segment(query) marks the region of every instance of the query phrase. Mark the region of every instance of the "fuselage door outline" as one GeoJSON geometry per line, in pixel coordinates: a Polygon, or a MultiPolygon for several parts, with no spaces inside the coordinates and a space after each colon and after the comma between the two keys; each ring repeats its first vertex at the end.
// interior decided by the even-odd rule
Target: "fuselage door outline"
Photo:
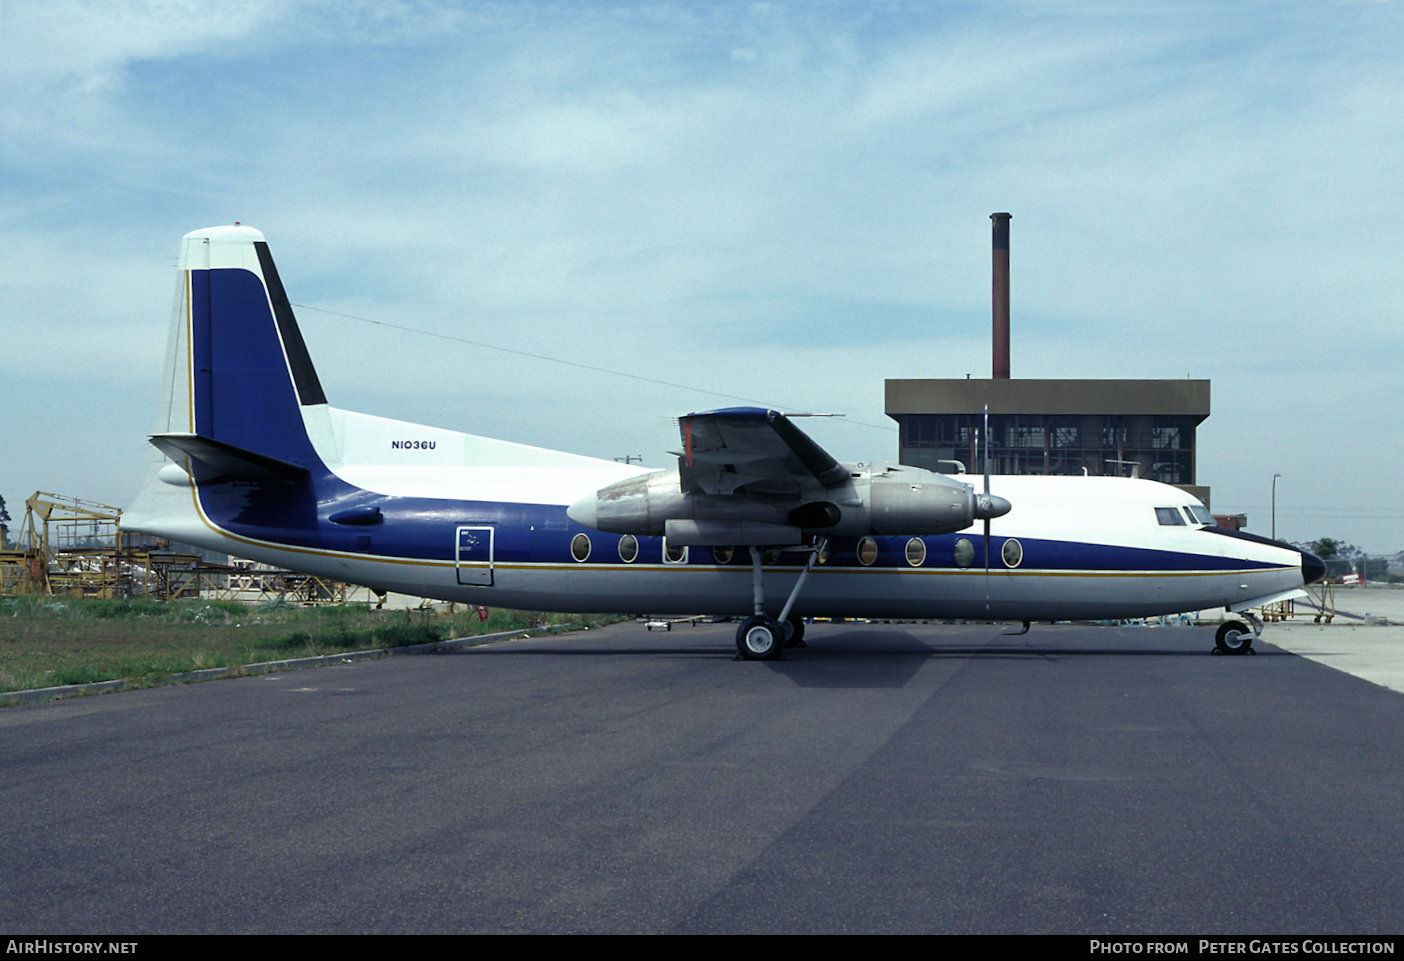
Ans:
{"type": "Polygon", "coordinates": [[[492,586],[494,582],[493,560],[494,526],[458,526],[456,530],[456,562],[457,580],[460,585],[492,586]]]}

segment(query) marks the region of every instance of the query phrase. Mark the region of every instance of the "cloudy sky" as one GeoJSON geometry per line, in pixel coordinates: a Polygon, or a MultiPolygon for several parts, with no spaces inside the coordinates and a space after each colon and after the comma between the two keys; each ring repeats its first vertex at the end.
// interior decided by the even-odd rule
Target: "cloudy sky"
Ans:
{"type": "Polygon", "coordinates": [[[142,480],[182,233],[237,219],[266,233],[330,398],[337,406],[605,457],[633,454],[667,467],[678,413],[743,402],[850,416],[805,424],[839,458],[895,461],[898,436],[883,412],[883,378],[990,376],[990,211],[1012,211],[1013,376],[1211,378],[1214,411],[1200,431],[1199,482],[1213,487],[1215,510],[1249,513],[1252,529],[1267,533],[1272,475],[1278,480],[1278,534],[1294,540],[1333,536],[1378,553],[1404,548],[1400,383],[1404,316],[1404,0],[1063,2],[468,3],[0,0],[0,385],[5,401],[0,487],[12,514],[36,488],[126,505],[142,480]]]}

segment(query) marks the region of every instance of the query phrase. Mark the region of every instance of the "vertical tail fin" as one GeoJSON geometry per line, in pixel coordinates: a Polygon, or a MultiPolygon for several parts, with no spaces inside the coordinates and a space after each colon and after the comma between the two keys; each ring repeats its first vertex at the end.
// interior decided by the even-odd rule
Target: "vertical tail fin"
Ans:
{"type": "MultiPolygon", "coordinates": [[[[178,368],[184,359],[188,406],[184,430],[216,442],[309,467],[315,459],[302,422],[301,407],[327,403],[263,235],[255,229],[236,225],[195,231],[184,236],[180,263],[184,284],[184,318],[177,316],[172,359],[178,368]]],[[[183,429],[172,422],[170,430],[183,429]]]]}
{"type": "Polygon", "coordinates": [[[322,466],[304,424],[303,408],[327,403],[263,234],[252,228],[236,225],[196,230],[184,236],[179,261],[180,278],[165,360],[165,380],[157,427],[151,439],[158,449],[142,491],[123,524],[133,530],[188,510],[190,482],[232,478],[244,480],[292,479],[322,466]]]}

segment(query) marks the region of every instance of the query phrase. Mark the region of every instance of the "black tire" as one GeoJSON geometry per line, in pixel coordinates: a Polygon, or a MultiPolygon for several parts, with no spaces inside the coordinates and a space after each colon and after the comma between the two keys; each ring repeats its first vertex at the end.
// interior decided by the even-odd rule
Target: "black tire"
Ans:
{"type": "Polygon", "coordinates": [[[1247,625],[1239,621],[1225,621],[1216,632],[1216,648],[1220,653],[1228,655],[1243,655],[1250,652],[1253,640],[1253,633],[1247,625]]]}
{"type": "Polygon", "coordinates": [[[805,631],[805,623],[798,615],[790,615],[782,625],[785,632],[785,641],[784,646],[788,648],[804,646],[803,640],[805,631]]]}
{"type": "Polygon", "coordinates": [[[739,655],[744,659],[753,660],[771,660],[781,656],[785,645],[785,633],[778,619],[767,616],[753,616],[745,619],[738,628],[736,636],[736,644],[739,655]]]}

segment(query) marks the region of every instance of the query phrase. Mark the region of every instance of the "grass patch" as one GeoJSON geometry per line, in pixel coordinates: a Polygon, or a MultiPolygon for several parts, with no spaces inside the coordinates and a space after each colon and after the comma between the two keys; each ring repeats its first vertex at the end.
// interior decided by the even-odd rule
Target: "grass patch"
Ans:
{"type": "Polygon", "coordinates": [[[553,624],[576,628],[597,626],[616,621],[618,617],[493,610],[484,622],[472,608],[449,613],[407,610],[377,611],[364,604],[311,607],[277,604],[250,606],[228,601],[189,600],[164,603],[147,600],[110,600],[26,596],[0,599],[0,692],[121,679],[137,686],[160,684],[172,674],[357,650],[405,646],[553,624]]]}

